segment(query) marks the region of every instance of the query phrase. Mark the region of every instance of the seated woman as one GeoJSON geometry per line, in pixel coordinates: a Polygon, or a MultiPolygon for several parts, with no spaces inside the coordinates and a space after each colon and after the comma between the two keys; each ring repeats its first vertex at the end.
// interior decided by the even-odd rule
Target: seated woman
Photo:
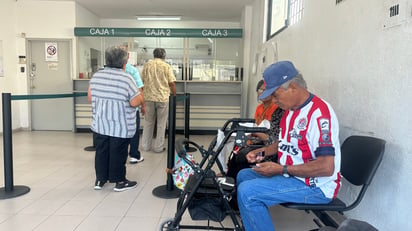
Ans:
{"type": "MultiPolygon", "coordinates": [[[[269,134],[261,133],[254,133],[250,136],[257,139],[251,139],[247,141],[247,145],[243,147],[235,146],[232,152],[229,157],[227,165],[228,169],[226,175],[235,179],[236,179],[237,174],[241,169],[250,167],[250,165],[245,158],[245,156],[248,152],[257,148],[262,145],[267,145],[271,144],[275,141],[277,141],[277,136],[279,132],[279,125],[283,112],[276,104],[272,102],[272,97],[269,97],[260,101],[262,102],[257,106],[255,114],[255,123],[258,125],[265,120],[270,121],[271,124],[269,134]],[[277,113],[273,112],[277,111],[277,113]]],[[[260,80],[257,85],[256,90],[258,98],[265,89],[264,81],[260,80]]]]}
{"type": "MultiPolygon", "coordinates": [[[[278,107],[275,103],[272,102],[272,98],[268,96],[268,98],[261,100],[261,102],[257,107],[255,111],[254,120],[255,118],[255,124],[259,126],[264,120],[269,121],[271,120],[272,115],[274,112],[278,107]]],[[[257,95],[257,96],[258,101],[260,96],[266,88],[263,79],[258,82],[256,89],[257,95]]],[[[252,136],[256,137],[258,141],[265,141],[269,138],[266,134],[262,133],[253,133],[252,136]]],[[[248,144],[252,144],[254,143],[249,141],[248,144]]]]}
{"type": "MultiPolygon", "coordinates": [[[[270,121],[272,115],[278,106],[274,103],[273,104],[272,99],[273,98],[269,97],[268,98],[261,100],[261,102],[257,107],[256,109],[254,119],[255,117],[255,122],[257,125],[261,124],[263,120],[267,120],[270,121]]],[[[266,88],[263,80],[260,80],[257,85],[256,89],[257,95],[257,96],[258,101],[260,96],[266,88]]]]}
{"type": "MultiPolygon", "coordinates": [[[[246,156],[249,152],[254,150],[261,149],[261,145],[262,146],[267,146],[274,149],[272,150],[277,150],[278,139],[279,135],[279,128],[280,122],[284,112],[282,109],[272,102],[272,97],[270,97],[263,99],[261,104],[257,107],[255,117],[256,125],[260,118],[267,119],[266,115],[262,116],[262,113],[271,113],[269,117],[270,121],[270,128],[268,134],[262,133],[255,133],[251,135],[258,138],[258,140],[261,140],[260,145],[254,144],[258,142],[253,141],[248,143],[246,147],[241,147],[235,146],[231,154],[230,154],[227,166],[228,168],[226,175],[235,179],[236,180],[237,175],[239,171],[245,168],[249,168],[252,166],[247,162],[246,156]],[[269,109],[267,105],[273,105],[274,109],[269,109]],[[259,107],[264,108],[259,111],[259,107]]],[[[235,194],[230,202],[231,207],[235,210],[238,210],[237,200],[237,196],[235,194]]],[[[265,89],[262,79],[258,84],[257,90],[258,98],[263,91],[259,89],[265,89]]],[[[277,162],[277,155],[270,156],[265,158],[263,153],[262,155],[263,161],[273,161],[277,162]]]]}

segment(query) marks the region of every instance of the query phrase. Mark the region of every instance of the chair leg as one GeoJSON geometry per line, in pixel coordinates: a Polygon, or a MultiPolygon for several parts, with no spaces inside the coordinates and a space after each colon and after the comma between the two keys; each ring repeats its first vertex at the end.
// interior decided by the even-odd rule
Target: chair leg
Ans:
{"type": "Polygon", "coordinates": [[[324,226],[323,224],[318,218],[314,218],[313,220],[316,225],[320,228],[324,226]]]}
{"type": "Polygon", "coordinates": [[[319,227],[326,226],[330,226],[336,228],[339,226],[335,220],[325,212],[323,211],[312,211],[316,216],[317,218],[314,219],[314,221],[319,227]]]}

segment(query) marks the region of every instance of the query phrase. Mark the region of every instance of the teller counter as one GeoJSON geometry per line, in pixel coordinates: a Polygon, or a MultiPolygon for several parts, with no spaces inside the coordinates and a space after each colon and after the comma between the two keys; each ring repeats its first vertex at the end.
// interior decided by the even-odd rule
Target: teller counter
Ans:
{"type": "MultiPolygon", "coordinates": [[[[242,104],[241,100],[242,90],[242,81],[176,81],[177,96],[176,109],[176,130],[183,130],[185,125],[185,109],[184,95],[189,92],[190,102],[189,128],[191,132],[199,133],[206,132],[216,132],[228,119],[241,117],[242,104]]],[[[75,123],[75,131],[89,131],[91,120],[92,119],[91,104],[87,102],[87,97],[74,97],[75,123]]],[[[74,92],[87,92],[89,79],[79,79],[73,80],[74,92]]],[[[144,118],[141,114],[141,129],[143,128],[144,118]]]]}

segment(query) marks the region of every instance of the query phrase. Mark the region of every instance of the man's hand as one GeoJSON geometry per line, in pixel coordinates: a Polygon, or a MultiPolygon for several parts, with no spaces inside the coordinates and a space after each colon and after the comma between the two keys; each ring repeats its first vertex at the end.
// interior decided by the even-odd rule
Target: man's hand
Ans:
{"type": "Polygon", "coordinates": [[[264,156],[262,156],[262,151],[264,151],[264,149],[256,149],[251,151],[246,155],[246,159],[247,159],[249,163],[254,163],[261,162],[263,160],[264,156]]]}
{"type": "Polygon", "coordinates": [[[139,110],[143,116],[144,116],[146,112],[146,108],[144,103],[139,109],[139,110]]]}
{"type": "Polygon", "coordinates": [[[143,104],[144,104],[144,100],[142,94],[139,94],[137,95],[129,101],[130,105],[130,106],[135,108],[143,104]]]}
{"type": "Polygon", "coordinates": [[[278,175],[282,174],[282,170],[283,168],[280,164],[273,162],[261,162],[263,163],[257,163],[255,167],[251,168],[258,173],[265,176],[271,176],[278,175]]]}

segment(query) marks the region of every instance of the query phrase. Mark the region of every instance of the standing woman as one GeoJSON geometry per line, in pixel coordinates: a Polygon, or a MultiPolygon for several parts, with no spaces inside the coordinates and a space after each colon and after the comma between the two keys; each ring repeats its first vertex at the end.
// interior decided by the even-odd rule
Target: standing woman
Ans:
{"type": "MultiPolygon", "coordinates": [[[[138,107],[136,107],[136,131],[135,135],[130,139],[129,157],[130,155],[129,162],[131,164],[135,164],[144,161],[144,159],[139,149],[140,129],[140,111],[144,117],[146,110],[145,105],[143,99],[143,103],[138,107]]],[[[127,63],[125,67],[125,72],[131,75],[135,81],[136,85],[137,86],[142,97],[144,100],[143,91],[143,86],[144,86],[142,81],[138,70],[128,62],[127,63]]],[[[127,47],[121,46],[125,51],[127,51],[127,47]]],[[[128,57],[129,59],[129,55],[128,53],[128,57]]]]}
{"type": "Polygon", "coordinates": [[[96,135],[95,143],[96,147],[95,163],[96,180],[94,190],[100,190],[107,181],[116,183],[114,191],[122,191],[136,187],[137,181],[130,181],[126,179],[126,162],[128,154],[128,146],[130,139],[136,133],[136,108],[143,103],[143,99],[131,75],[124,72],[128,57],[127,52],[120,47],[109,47],[105,52],[105,59],[106,63],[105,68],[95,73],[90,81],[88,93],[88,99],[92,104],[92,118],[91,129],[96,135]]]}

